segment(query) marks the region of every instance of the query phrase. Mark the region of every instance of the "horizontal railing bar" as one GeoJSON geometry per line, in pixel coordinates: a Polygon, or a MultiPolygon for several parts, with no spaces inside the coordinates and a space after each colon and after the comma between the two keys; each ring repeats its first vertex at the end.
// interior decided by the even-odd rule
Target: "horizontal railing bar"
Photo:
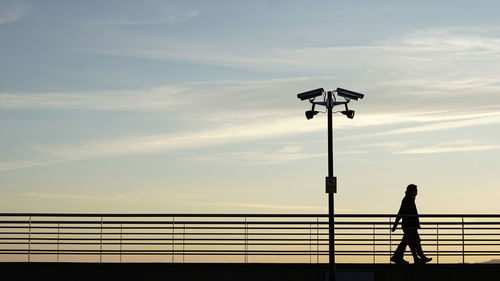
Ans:
{"type": "MultiPolygon", "coordinates": [[[[194,253],[185,253],[184,256],[246,256],[244,255],[252,256],[310,256],[310,253],[265,253],[266,254],[258,253],[194,253]]],[[[172,254],[170,253],[123,253],[117,252],[115,253],[102,253],[102,255],[116,255],[131,256],[135,255],[140,256],[147,256],[160,255],[162,256],[172,254]]],[[[377,253],[373,254],[373,253],[336,253],[337,256],[386,256],[389,254],[377,253]]],[[[98,252],[96,253],[59,253],[59,255],[69,255],[73,256],[84,255],[96,255],[101,254],[98,252]]],[[[440,253],[439,256],[458,257],[462,256],[461,252],[454,254],[440,253]]],[[[472,253],[467,256],[496,256],[499,255],[494,253],[474,254],[472,253]]],[[[18,252],[3,252],[5,253],[0,253],[0,255],[26,255],[26,253],[18,252]]],[[[55,255],[58,253],[53,253],[33,252],[32,255],[55,255]]],[[[323,256],[328,256],[328,253],[320,253],[314,255],[323,256]]]]}
{"type": "MultiPolygon", "coordinates": [[[[0,213],[0,216],[9,217],[204,217],[202,218],[211,217],[314,217],[327,218],[329,214],[155,214],[141,214],[105,213],[99,214],[101,213],[0,213]]],[[[419,214],[418,217],[427,217],[432,218],[436,217],[455,218],[475,218],[479,217],[500,218],[500,214],[419,214]]],[[[340,218],[362,218],[366,217],[371,218],[380,218],[382,217],[387,218],[392,217],[390,218],[396,217],[396,214],[335,214],[335,217],[340,218]]],[[[413,215],[406,215],[406,217],[410,217],[413,215]]]]}
{"type": "MultiPolygon", "coordinates": [[[[213,226],[173,226],[125,226],[121,227],[117,226],[103,226],[102,228],[99,226],[59,226],[61,227],[53,226],[32,226],[31,227],[27,226],[0,226],[0,229],[29,229],[27,228],[36,229],[124,229],[122,230],[131,229],[174,229],[178,230],[187,229],[255,229],[286,229],[291,230],[295,229],[300,230],[308,229],[317,230],[327,230],[328,227],[278,227],[271,227],[253,226],[245,227],[241,226],[237,227],[229,227],[223,226],[219,227],[213,226]]],[[[392,227],[392,223],[390,224],[386,223],[387,227],[376,227],[374,228],[370,226],[366,227],[342,227],[344,226],[335,227],[335,229],[354,230],[368,230],[372,231],[373,229],[380,230],[386,230],[390,229],[389,226],[392,227]]],[[[460,227],[425,227],[421,229],[421,231],[430,230],[462,230],[461,223],[456,223],[456,225],[460,225],[460,227]]],[[[468,227],[464,230],[500,230],[500,227],[468,227]]],[[[427,225],[434,225],[440,223],[430,223],[427,225]]],[[[95,224],[100,224],[100,222],[96,222],[95,224]]],[[[173,224],[169,222],[165,224],[173,224]]],[[[374,224],[370,223],[366,223],[369,224],[374,224]]],[[[499,226],[500,222],[498,222],[499,226]]]]}
{"type": "MultiPolygon", "coordinates": [[[[271,232],[267,233],[254,233],[250,232],[244,233],[226,233],[218,232],[202,233],[190,232],[188,233],[180,232],[107,232],[39,232],[0,232],[0,235],[76,235],[167,235],[182,235],[191,236],[198,235],[215,236],[219,235],[226,236],[234,236],[257,235],[267,235],[284,236],[288,235],[293,236],[309,236],[314,235],[311,233],[275,233],[271,232]]],[[[439,236],[463,236],[461,235],[470,236],[491,236],[500,235],[500,233],[464,233],[466,234],[458,233],[440,233],[439,236]]],[[[365,232],[367,233],[335,233],[336,236],[373,236],[373,233],[365,232]]],[[[376,233],[377,236],[389,236],[387,235],[399,236],[403,234],[376,233]]],[[[436,236],[436,233],[420,233],[419,236],[436,236]]],[[[324,236],[329,234],[327,233],[313,233],[316,235],[324,236]]]]}
{"type": "MultiPolygon", "coordinates": [[[[171,246],[169,245],[179,246],[186,245],[184,246],[195,245],[225,245],[229,246],[240,245],[249,245],[272,246],[288,246],[292,245],[301,246],[327,246],[329,243],[193,243],[189,242],[181,243],[175,243],[167,242],[163,243],[159,242],[155,243],[145,242],[141,243],[119,242],[105,242],[101,243],[85,242],[61,242],[57,243],[43,242],[30,242],[31,245],[102,245],[164,245],[171,246]]],[[[362,244],[356,243],[335,243],[336,246],[373,246],[373,245],[382,247],[387,246],[397,246],[398,243],[387,244],[387,243],[382,244],[376,243],[375,244],[367,243],[362,244]]],[[[422,246],[441,246],[445,247],[452,246],[462,246],[462,244],[448,244],[422,243],[422,246]]],[[[468,247],[481,246],[500,246],[500,243],[482,243],[480,244],[464,244],[468,247]]],[[[10,245],[26,245],[29,243],[23,242],[5,242],[1,244],[10,245]]],[[[366,242],[370,242],[368,239],[366,242]]]]}
{"type": "Polygon", "coordinates": [[[185,250],[187,251],[179,250],[104,250],[106,249],[98,250],[86,250],[82,249],[78,250],[68,249],[63,250],[51,249],[29,249],[31,250],[23,249],[10,249],[6,250],[0,249],[0,252],[9,251],[20,251],[43,252],[49,252],[53,253],[62,252],[84,252],[101,253],[112,252],[121,253],[148,252],[155,253],[153,252],[164,253],[166,252],[171,253],[196,253],[200,252],[221,253],[327,253],[329,250],[322,250],[318,251],[312,250],[208,250],[185,250]]]}
{"type": "MultiPolygon", "coordinates": [[[[203,245],[208,246],[212,245],[217,246],[233,246],[237,245],[240,246],[245,245],[252,246],[325,246],[330,245],[327,243],[271,243],[210,243],[192,243],[188,242],[184,243],[170,243],[172,242],[164,243],[131,243],[127,242],[123,243],[117,242],[110,243],[108,242],[101,243],[97,243],[73,242],[62,242],[54,244],[55,243],[41,242],[31,242],[30,245],[81,245],[161,245],[172,246],[170,245],[179,246],[184,246],[197,245],[195,246],[203,245]]],[[[27,243],[8,242],[10,243],[1,243],[8,245],[27,245],[27,243]]],[[[365,245],[371,245],[370,243],[365,245]]]]}
{"type": "Polygon", "coordinates": [[[90,213],[0,213],[0,218],[1,216],[12,217],[204,217],[202,218],[211,217],[315,217],[322,217],[327,218],[329,214],[132,214],[112,213],[108,214],[90,213]]]}
{"type": "MultiPolygon", "coordinates": [[[[317,225],[320,224],[328,224],[328,222],[321,222],[299,221],[239,221],[175,221],[175,224],[196,224],[200,225],[207,224],[223,225],[228,224],[238,224],[242,225],[251,224],[302,224],[308,225],[313,224],[317,225]]],[[[30,224],[96,224],[98,225],[103,224],[165,224],[172,224],[174,221],[101,221],[60,221],[50,221],[32,220],[30,224]]],[[[10,223],[17,224],[21,223],[26,224],[29,222],[25,221],[0,221],[0,223],[10,223]]]]}
{"type": "MultiPolygon", "coordinates": [[[[182,241],[236,241],[290,241],[328,241],[328,239],[292,239],[280,238],[282,239],[274,238],[270,238],[266,239],[262,238],[247,238],[249,239],[241,238],[176,238],[173,240],[182,241]]],[[[158,238],[122,238],[124,239],[116,238],[62,238],[43,238],[33,237],[29,240],[49,240],[56,241],[60,240],[73,241],[114,241],[118,240],[127,241],[171,241],[171,238],[166,238],[162,239],[158,238]]],[[[0,240],[28,240],[28,238],[19,238],[0,238],[0,240]]]]}
{"type": "MultiPolygon", "coordinates": [[[[0,232],[0,235],[7,234],[12,235],[16,234],[29,235],[27,234],[36,235],[89,235],[174,235],[187,235],[191,236],[196,235],[205,235],[209,236],[222,235],[240,236],[249,235],[277,235],[281,236],[285,235],[298,236],[296,235],[306,236],[310,236],[311,233],[253,233],[222,233],[218,232],[204,233],[200,233],[192,232],[188,233],[174,232],[159,233],[149,232],[150,233],[142,232],[138,233],[116,232],[110,233],[102,232],[87,233],[89,232],[59,232],[29,232],[0,232]]],[[[328,235],[328,233],[321,233],[318,235],[328,235]]],[[[355,234],[358,235],[369,235],[367,234],[355,234]]]]}
{"type": "MultiPolygon", "coordinates": [[[[293,221],[218,221],[174,221],[177,225],[183,224],[192,225],[226,225],[230,224],[249,225],[259,225],[257,224],[267,225],[271,224],[276,225],[327,225],[328,222],[293,221]]],[[[114,224],[127,224],[131,225],[138,224],[172,224],[173,221],[98,221],[42,221],[32,220],[31,223],[32,227],[37,224],[71,224],[75,225],[82,224],[92,224],[99,225],[103,224],[107,225],[114,224]]],[[[376,221],[372,222],[367,221],[363,222],[359,221],[355,222],[337,221],[334,224],[339,225],[391,225],[387,222],[376,221]]],[[[421,225],[462,225],[462,222],[420,222],[421,225]]],[[[486,222],[483,221],[479,222],[464,222],[463,225],[500,225],[500,222],[486,222]]],[[[23,224],[28,224],[28,221],[0,221],[0,223],[23,224]]],[[[424,228],[428,230],[433,228],[424,228]]]]}
{"type": "MultiPolygon", "coordinates": [[[[29,251],[33,253],[41,252],[48,253],[97,253],[119,253],[123,254],[136,253],[177,253],[181,254],[198,253],[237,253],[241,254],[260,253],[298,253],[317,254],[328,253],[328,250],[318,250],[320,251],[312,250],[208,250],[188,250],[184,251],[178,250],[64,250],[42,249],[10,249],[8,250],[0,250],[0,252],[27,252],[29,251]]],[[[473,254],[500,254],[500,251],[465,251],[463,252],[458,250],[456,251],[439,251],[440,254],[454,254],[461,255],[462,253],[473,254]]],[[[382,250],[378,251],[372,251],[368,250],[364,251],[358,250],[336,250],[336,253],[351,253],[383,254],[385,255],[393,253],[391,252],[382,250]]],[[[428,254],[433,254],[437,251],[427,251],[428,254]]]]}
{"type": "MultiPolygon", "coordinates": [[[[155,227],[129,227],[125,226],[121,227],[113,227],[105,226],[101,227],[97,226],[96,227],[76,226],[59,226],[61,227],[53,226],[4,226],[0,226],[0,229],[30,229],[61,229],[59,230],[68,229],[106,229],[120,229],[124,230],[131,229],[171,229],[180,230],[187,229],[185,230],[194,229],[221,229],[236,230],[247,229],[251,230],[253,229],[257,230],[268,229],[297,230],[328,230],[328,227],[271,227],[201,227],[185,226],[155,227]]],[[[364,229],[362,228],[344,228],[347,229],[364,229]]],[[[388,229],[386,228],[379,228],[382,229],[388,229]]],[[[335,229],[341,229],[340,227],[335,229]]]]}

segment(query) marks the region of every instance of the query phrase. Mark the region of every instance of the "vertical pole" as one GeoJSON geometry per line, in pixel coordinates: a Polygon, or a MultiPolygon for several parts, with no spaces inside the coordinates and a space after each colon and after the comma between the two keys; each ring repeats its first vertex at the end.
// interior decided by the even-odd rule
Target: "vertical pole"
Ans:
{"type": "Polygon", "coordinates": [[[437,249],[436,247],[437,255],[437,264],[439,264],[439,224],[436,224],[436,229],[437,233],[436,238],[436,245],[437,249]]]}
{"type": "Polygon", "coordinates": [[[312,264],[312,224],[309,224],[309,263],[312,264]]]}
{"type": "Polygon", "coordinates": [[[120,224],[120,263],[122,263],[122,253],[123,237],[123,224],[120,224]]]}
{"type": "Polygon", "coordinates": [[[103,247],[103,217],[101,217],[100,228],[100,251],[99,262],[102,263],[103,247]]]}
{"type": "Polygon", "coordinates": [[[57,254],[56,261],[59,262],[59,258],[60,242],[60,224],[58,224],[57,227],[58,227],[57,230],[57,254]]]}
{"type": "Polygon", "coordinates": [[[172,234],[171,247],[172,251],[171,252],[171,262],[174,263],[175,261],[174,250],[175,252],[175,217],[172,217],[172,234]]]}
{"type": "Polygon", "coordinates": [[[465,236],[464,229],[465,231],[464,226],[464,217],[462,217],[462,262],[464,265],[465,261],[465,236]]]}
{"type": "Polygon", "coordinates": [[[244,262],[247,263],[248,263],[248,228],[247,217],[244,218],[245,224],[245,239],[244,243],[245,247],[244,256],[244,262]]]}
{"type": "Polygon", "coordinates": [[[29,219],[29,223],[28,236],[28,262],[32,261],[31,260],[31,232],[32,222],[32,218],[30,215],[29,219]]]}
{"type": "Polygon", "coordinates": [[[318,265],[319,261],[320,245],[319,234],[319,217],[316,217],[316,262],[318,265]]]}
{"type": "Polygon", "coordinates": [[[183,228],[182,243],[182,252],[183,256],[182,257],[183,263],[185,263],[185,234],[186,230],[184,229],[186,229],[185,224],[183,224],[183,228]]]}
{"type": "Polygon", "coordinates": [[[372,236],[373,242],[373,264],[377,263],[376,262],[376,242],[375,238],[376,226],[377,225],[373,224],[373,232],[372,236]]]}
{"type": "Polygon", "coordinates": [[[392,232],[391,228],[392,222],[391,217],[389,217],[389,246],[389,262],[390,264],[390,260],[392,253],[392,232]]]}
{"type": "MultiPolygon", "coordinates": [[[[335,244],[334,221],[334,194],[331,190],[328,194],[329,220],[329,253],[330,281],[335,281],[335,244]]],[[[333,170],[333,115],[332,111],[333,107],[333,95],[332,91],[327,91],[327,102],[328,136],[328,177],[332,179],[334,175],[333,170]]]]}

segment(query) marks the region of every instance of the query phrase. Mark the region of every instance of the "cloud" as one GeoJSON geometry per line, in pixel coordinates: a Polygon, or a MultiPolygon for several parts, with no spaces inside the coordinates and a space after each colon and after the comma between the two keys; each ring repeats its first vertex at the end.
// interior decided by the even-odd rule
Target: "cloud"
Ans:
{"type": "Polygon", "coordinates": [[[89,158],[103,156],[124,155],[150,153],[175,149],[182,149],[245,141],[279,137],[283,136],[292,135],[315,131],[323,129],[323,124],[307,124],[303,117],[290,117],[269,121],[261,121],[247,124],[231,125],[199,131],[173,134],[141,136],[129,137],[108,140],[94,141],[75,146],[39,147],[35,148],[39,151],[50,156],[64,159],[68,158],[73,159],[89,158]]]}
{"type": "Polygon", "coordinates": [[[500,145],[482,144],[477,143],[473,141],[456,141],[454,142],[450,142],[438,144],[427,146],[404,149],[400,151],[396,151],[396,153],[401,154],[432,154],[439,153],[462,152],[480,151],[495,150],[500,150],[500,145]]]}
{"type": "Polygon", "coordinates": [[[326,211],[326,207],[317,206],[297,205],[289,205],[267,204],[256,203],[234,202],[229,202],[225,203],[203,203],[206,204],[213,205],[223,207],[234,207],[248,209],[257,209],[280,210],[289,210],[314,211],[322,213],[326,211]]]}
{"type": "Polygon", "coordinates": [[[24,161],[4,162],[0,162],[0,172],[10,171],[13,170],[29,168],[36,167],[40,167],[47,166],[64,163],[69,162],[79,161],[79,159],[63,158],[65,159],[57,159],[42,161],[24,161]]]}
{"type": "Polygon", "coordinates": [[[8,0],[0,2],[0,24],[6,24],[15,22],[20,20],[24,18],[28,10],[28,6],[26,5],[25,1],[11,1],[8,0]]]}
{"type": "Polygon", "coordinates": [[[240,152],[226,153],[221,153],[186,159],[189,161],[220,161],[221,159],[228,160],[234,160],[240,163],[255,165],[274,165],[283,164],[299,160],[312,158],[323,157],[326,155],[323,153],[314,154],[303,152],[303,147],[295,145],[284,145],[281,149],[271,150],[253,150],[240,152]]]}
{"type": "MultiPolygon", "coordinates": [[[[36,150],[46,155],[59,159],[85,159],[97,157],[156,153],[158,152],[209,146],[248,141],[270,139],[321,131],[325,130],[324,122],[310,122],[301,116],[287,116],[278,118],[255,121],[255,120],[233,124],[225,124],[210,129],[190,131],[168,134],[132,136],[115,139],[97,140],[75,145],[61,146],[36,146],[36,150]]],[[[400,115],[396,113],[373,119],[380,121],[376,122],[367,116],[365,123],[361,120],[358,125],[368,127],[379,125],[387,125],[402,124],[412,122],[430,122],[430,124],[406,128],[385,130],[378,133],[362,134],[339,138],[336,140],[343,140],[355,138],[369,138],[400,134],[413,134],[432,131],[446,130],[464,127],[500,123],[500,113],[488,113],[472,115],[447,116],[431,118],[425,114],[419,115],[400,115]],[[450,119],[455,121],[439,122],[450,119]]],[[[239,157],[257,163],[282,163],[295,160],[322,156],[320,155],[302,153],[297,146],[290,146],[274,153],[256,150],[247,152],[234,153],[232,157],[239,157]]],[[[347,126],[339,126],[339,129],[350,128],[347,126]]]]}
{"type": "Polygon", "coordinates": [[[436,143],[428,145],[419,145],[419,141],[414,140],[412,141],[399,142],[395,141],[388,142],[370,143],[365,147],[382,149],[397,154],[434,154],[439,153],[462,152],[481,151],[496,150],[500,150],[500,145],[496,144],[489,144],[475,140],[465,139],[463,140],[456,140],[436,143]]]}
{"type": "Polygon", "coordinates": [[[131,202],[136,201],[131,198],[127,198],[123,195],[119,194],[104,196],[87,195],[77,194],[54,193],[46,192],[1,192],[2,196],[13,196],[25,198],[30,197],[32,198],[45,199],[73,200],[96,201],[126,201],[131,202]]]}
{"type": "MultiPolygon", "coordinates": [[[[376,133],[362,134],[345,137],[341,139],[365,138],[374,137],[381,137],[395,135],[413,134],[436,131],[441,131],[466,127],[475,126],[481,126],[500,123],[500,112],[487,112],[489,113],[440,116],[434,116],[432,117],[425,114],[419,115],[402,116],[403,121],[400,123],[407,123],[411,122],[422,123],[426,122],[431,124],[419,125],[410,127],[406,127],[398,129],[390,129],[381,131],[376,133]]],[[[393,117],[397,119],[397,116],[393,117]]],[[[379,125],[383,125],[380,122],[379,125]]]]}
{"type": "Polygon", "coordinates": [[[245,52],[241,52],[241,47],[230,44],[220,45],[217,41],[200,44],[181,37],[175,39],[151,37],[143,34],[128,34],[135,40],[129,44],[105,44],[108,48],[96,49],[90,46],[87,51],[159,60],[177,60],[214,65],[227,66],[242,69],[288,72],[303,71],[326,72],[331,73],[332,69],[342,70],[342,74],[352,71],[359,73],[386,73],[391,72],[416,74],[430,78],[435,77],[436,72],[441,77],[456,77],[457,73],[468,73],[461,78],[477,74],[479,69],[487,71],[482,73],[491,73],[490,77],[495,77],[493,69],[499,69],[500,47],[499,29],[491,26],[465,27],[422,30],[392,38],[385,38],[379,41],[357,45],[343,46],[328,46],[301,48],[273,46],[265,49],[256,48],[252,49],[245,48],[245,52]],[[467,65],[469,68],[457,69],[457,64],[467,65]]]}
{"type": "Polygon", "coordinates": [[[78,109],[101,110],[156,110],[168,108],[174,104],[182,103],[185,99],[182,94],[188,90],[182,87],[168,86],[141,90],[101,91],[89,92],[57,93],[38,93],[20,94],[0,93],[0,109],[8,110],[11,109],[78,109]]]}
{"type": "Polygon", "coordinates": [[[127,19],[97,20],[87,21],[86,24],[99,24],[122,25],[154,25],[173,24],[185,22],[189,21],[199,16],[201,14],[197,11],[193,11],[177,12],[170,11],[165,13],[160,16],[156,16],[156,18],[152,19],[150,14],[148,19],[127,19]]]}

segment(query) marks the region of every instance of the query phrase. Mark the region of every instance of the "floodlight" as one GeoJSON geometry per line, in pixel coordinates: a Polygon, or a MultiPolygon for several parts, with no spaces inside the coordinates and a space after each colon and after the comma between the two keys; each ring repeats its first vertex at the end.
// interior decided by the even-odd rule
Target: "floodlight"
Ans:
{"type": "Polygon", "coordinates": [[[324,91],[324,89],[323,88],[319,88],[317,89],[301,93],[296,96],[302,101],[308,99],[313,99],[316,97],[323,95],[324,91]]]}
{"type": "Polygon", "coordinates": [[[348,99],[356,100],[361,99],[364,97],[364,94],[359,93],[352,91],[340,88],[336,88],[338,89],[336,91],[338,96],[340,96],[344,97],[348,99]]]}

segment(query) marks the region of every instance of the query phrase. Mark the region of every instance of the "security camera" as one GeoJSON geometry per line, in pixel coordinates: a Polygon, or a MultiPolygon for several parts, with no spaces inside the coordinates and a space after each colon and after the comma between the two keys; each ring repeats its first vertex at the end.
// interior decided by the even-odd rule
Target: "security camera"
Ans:
{"type": "Polygon", "coordinates": [[[314,99],[316,97],[323,95],[324,91],[324,89],[323,88],[319,88],[317,89],[301,93],[297,95],[298,98],[303,101],[304,100],[310,99],[314,99]]]}
{"type": "Polygon", "coordinates": [[[308,120],[313,118],[315,115],[319,113],[319,111],[315,111],[315,105],[317,104],[313,103],[312,102],[312,106],[311,110],[306,111],[305,113],[306,117],[308,120]]]}
{"type": "Polygon", "coordinates": [[[338,96],[340,96],[344,97],[348,99],[356,100],[361,99],[364,97],[364,94],[359,93],[352,91],[340,88],[336,88],[338,89],[336,91],[338,96]]]}
{"type": "Polygon", "coordinates": [[[320,112],[313,110],[309,110],[305,112],[305,115],[308,120],[313,118],[313,117],[320,112]]]}
{"type": "Polygon", "coordinates": [[[355,115],[355,111],[353,110],[348,110],[340,112],[348,117],[348,118],[353,119],[354,115],[355,115]]]}

